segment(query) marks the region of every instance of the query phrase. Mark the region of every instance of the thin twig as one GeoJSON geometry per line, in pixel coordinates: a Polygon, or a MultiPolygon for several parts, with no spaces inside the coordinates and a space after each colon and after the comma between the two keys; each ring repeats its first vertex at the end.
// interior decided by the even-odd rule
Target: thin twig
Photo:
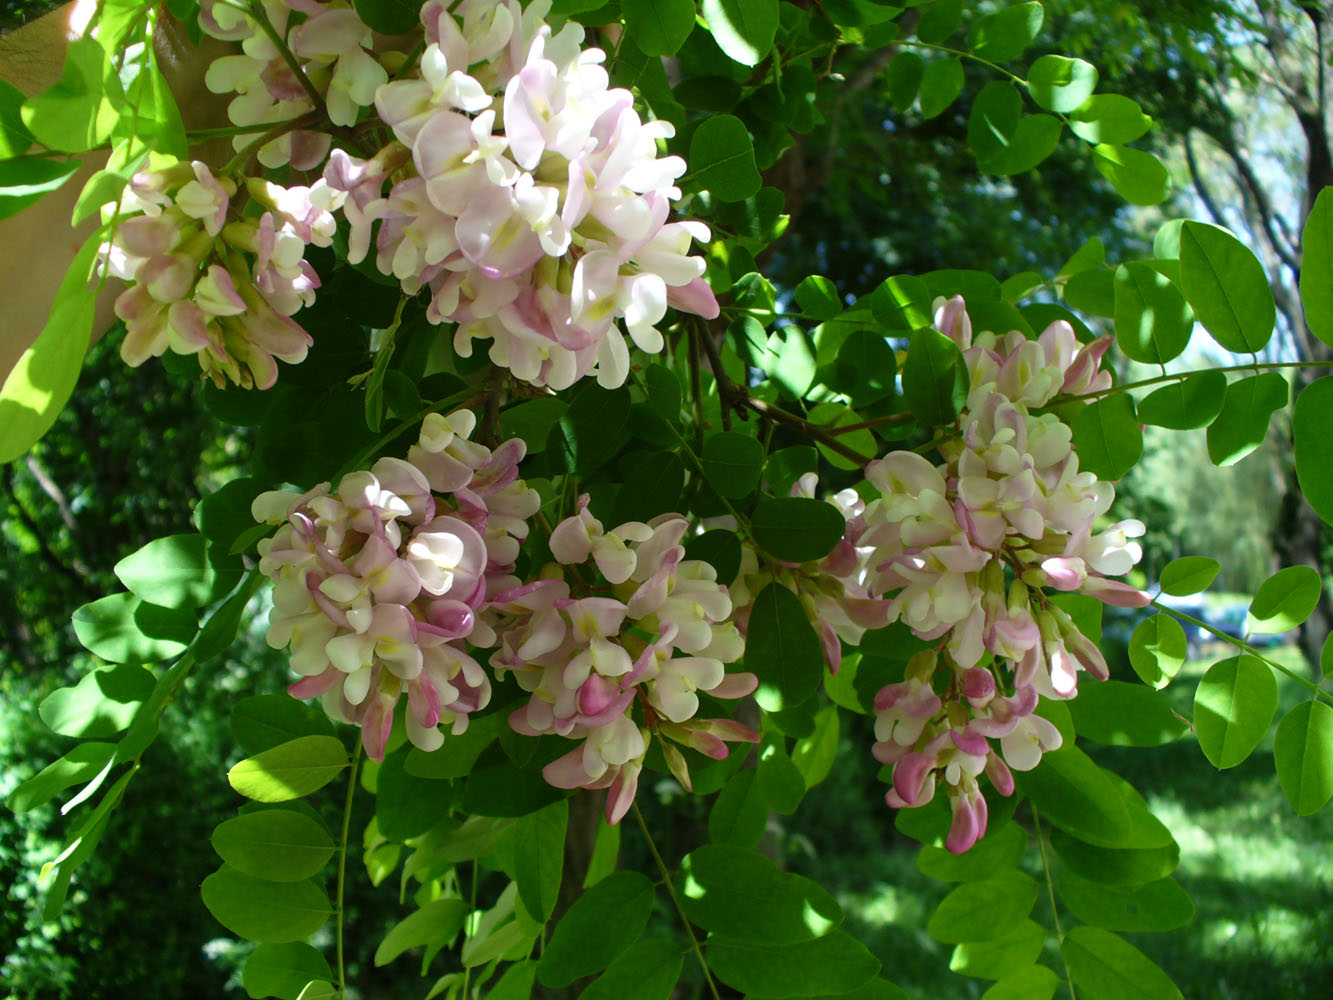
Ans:
{"type": "Polygon", "coordinates": [[[1050,902],[1055,930],[1059,941],[1059,949],[1062,963],[1064,967],[1071,1000],[1077,1000],[1072,976],[1064,956],[1063,948],[1064,934],[1060,923],[1048,858],[1047,857],[1045,839],[1041,829],[1039,814],[1035,804],[1030,802],[1034,823],[1034,829],[1037,839],[1050,902]]]}
{"type": "Polygon", "coordinates": [[[640,812],[636,802],[631,807],[638,824],[662,877],[664,886],[681,920],[693,951],[700,965],[706,982],[714,1000],[720,1000],[720,995],[690,921],[686,915],[675,893],[671,878],[671,874],[664,862],[640,812]]]}

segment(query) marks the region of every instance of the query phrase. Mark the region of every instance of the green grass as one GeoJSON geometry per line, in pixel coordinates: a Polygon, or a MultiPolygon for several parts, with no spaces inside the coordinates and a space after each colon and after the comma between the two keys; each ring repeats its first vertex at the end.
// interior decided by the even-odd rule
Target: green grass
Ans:
{"type": "MultiPolygon", "coordinates": [[[[1151,809],[1170,827],[1182,850],[1176,877],[1193,898],[1198,912],[1189,924],[1173,932],[1125,936],[1166,970],[1188,1000],[1323,1000],[1333,994],[1333,807],[1309,817],[1297,817],[1286,802],[1274,773],[1271,731],[1247,762],[1220,773],[1205,760],[1191,732],[1170,746],[1148,749],[1084,746],[1100,763],[1126,778],[1147,797],[1151,809]]],[[[917,845],[894,830],[892,811],[882,804],[882,786],[873,786],[874,764],[869,758],[870,734],[859,729],[845,735],[834,773],[846,779],[816,787],[793,821],[794,842],[805,846],[791,864],[827,885],[845,907],[847,929],[861,937],[884,963],[884,974],[920,1000],[979,997],[990,983],[965,979],[947,971],[952,948],[932,940],[924,930],[932,910],[950,887],[925,878],[915,867],[917,845]]],[[[1232,654],[1220,644],[1205,648],[1206,658],[1189,662],[1167,690],[1181,716],[1191,718],[1194,687],[1211,662],[1232,654]]],[[[1279,708],[1274,721],[1309,695],[1307,687],[1278,674],[1279,708]]],[[[1306,677],[1310,670],[1295,647],[1281,647],[1266,654],[1306,677]]],[[[1032,918],[1051,927],[1049,903],[1043,891],[1032,918]]],[[[1042,961],[1063,974],[1053,935],[1042,961]]],[[[1033,845],[1024,863],[1040,879],[1038,853],[1033,845]]],[[[1060,914],[1066,930],[1074,921],[1060,914]]]]}

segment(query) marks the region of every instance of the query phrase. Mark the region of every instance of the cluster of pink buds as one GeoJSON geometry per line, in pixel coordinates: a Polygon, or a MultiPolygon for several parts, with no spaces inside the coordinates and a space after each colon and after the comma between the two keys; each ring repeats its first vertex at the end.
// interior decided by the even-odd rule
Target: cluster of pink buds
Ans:
{"type": "Polygon", "coordinates": [[[229,177],[215,177],[204,163],[196,161],[136,174],[118,202],[103,206],[103,218],[113,225],[110,239],[100,250],[108,274],[132,283],[116,300],[115,312],[128,326],[120,355],[132,367],[167,351],[196,356],[203,373],[221,388],[229,381],[244,387],[270,388],[278,376],[275,358],[294,364],[304,360],[312,339],[290,316],[313,301],[320,281],[304,257],[307,245],[329,246],[336,226],[331,214],[310,204],[308,187],[285,188],[253,177],[246,182],[246,196],[263,211],[243,216],[237,211],[238,184],[229,177]]]}
{"type": "Polygon", "coordinates": [[[725,664],[741,657],[744,640],[728,620],[732,602],[709,563],[685,559],[681,542],[688,524],[680,515],[663,515],[649,523],[629,522],[607,533],[587,509],[587,496],[580,499],[578,513],[557,526],[551,537],[551,551],[560,563],[573,568],[574,586],[561,574],[523,585],[493,597],[487,615],[497,632],[499,649],[489,660],[497,675],[511,671],[530,699],[509,717],[512,728],[527,735],[559,734],[580,744],[544,768],[545,780],[560,788],[608,788],[607,821],[616,824],[630,808],[651,737],[656,733],[669,768],[687,790],[691,784],[685,757],[668,739],[720,760],[728,755],[727,741],[757,742],[757,733],[730,719],[698,719],[699,691],[716,698],[739,699],[758,687],[753,673],[726,673],[725,664]],[[616,596],[574,596],[586,588],[594,565],[616,596]]]}
{"type": "Polygon", "coordinates": [[[1010,770],[1035,768],[1042,752],[1060,745],[1057,731],[1033,712],[1040,698],[1073,698],[1079,669],[1105,680],[1108,666],[1096,646],[1048,596],[1048,591],[1083,592],[1115,606],[1142,607],[1149,596],[1112,577],[1126,574],[1142,555],[1133,539],[1145,531],[1140,521],[1124,521],[1096,533],[1093,526],[1114,500],[1113,486],[1080,469],[1069,428],[1052,415],[1032,413],[1061,393],[1075,395],[1110,387],[1110,375],[1097,369],[1110,337],[1081,346],[1067,322],[1055,322],[1033,341],[1018,333],[973,335],[963,299],[937,303],[935,326],[958,344],[968,365],[972,386],[956,438],[942,446],[939,467],[911,451],[895,452],[868,465],[865,475],[881,494],[865,509],[861,545],[871,547],[872,592],[892,595],[888,611],[921,638],[940,642],[912,663],[906,681],[884,688],[877,698],[877,758],[895,768],[889,803],[895,807],[919,805],[931,799],[937,774],[945,781],[955,816],[947,847],[965,851],[985,830],[985,804],[975,780],[984,771],[1003,795],[1012,791],[1010,770]],[[988,741],[999,737],[1003,760],[988,741]]]}
{"type": "MultiPolygon", "coordinates": [[[[755,597],[770,582],[776,580],[793,591],[801,601],[811,622],[815,623],[828,670],[835,674],[841,666],[843,642],[858,646],[865,631],[886,627],[890,622],[888,602],[871,594],[869,585],[873,576],[871,559],[874,549],[861,542],[866,530],[865,503],[854,489],[845,489],[826,499],[845,517],[846,525],[842,539],[826,557],[806,564],[780,563],[772,568],[761,568],[755,549],[748,543],[743,544],[741,566],[732,590],[736,608],[734,618],[744,634],[755,597]]],[[[809,472],[792,485],[791,496],[815,499],[819,479],[809,472]]]]}
{"type": "MultiPolygon", "coordinates": [[[[354,126],[362,110],[372,104],[376,89],[388,80],[388,72],[372,52],[372,34],[347,0],[259,0],[258,11],[226,0],[201,0],[199,22],[203,31],[216,38],[240,43],[242,52],[216,59],[207,70],[204,82],[213,93],[236,93],[228,108],[229,119],[239,127],[287,122],[315,109],[311,89],[324,103],[330,121],[337,126],[354,126]],[[300,67],[300,77],[259,21],[260,16],[284,43],[300,67]]],[[[270,169],[290,163],[297,170],[315,169],[328,154],[331,138],[327,133],[294,128],[264,143],[258,151],[259,162],[270,169]]],[[[236,136],[234,145],[238,152],[255,140],[252,134],[236,136]]]]}
{"type": "Polygon", "coordinates": [[[467,651],[467,642],[490,646],[495,634],[479,620],[491,585],[512,581],[513,560],[540,498],[517,477],[517,463],[525,452],[521,441],[509,441],[494,452],[468,439],[476,418],[461,410],[449,416],[430,415],[407,459],[380,458],[370,470],[345,475],[334,490],[327,483],[303,494],[280,490],[259,495],[251,508],[257,521],[282,524],[272,538],[260,542],[260,570],[276,583],[267,641],[274,648],[290,647],[292,667],[303,678],[288,689],[296,697],[320,696],[330,717],[360,725],[365,750],[375,760],[382,759],[397,703],[407,693],[406,733],[413,744],[429,752],[443,744],[442,725],[465,731],[470,713],[487,705],[491,691],[488,674],[467,651]]]}
{"type": "Polygon", "coordinates": [[[703,277],[704,260],[688,254],[692,240],[708,240],[708,228],[697,222],[667,222],[670,203],[681,195],[674,182],[686,169],[680,157],[658,157],[657,143],[674,134],[670,123],[640,120],[628,90],[610,88],[601,49],[582,49],[583,29],[571,20],[555,35],[543,20],[551,0],[536,0],[523,10],[515,0],[467,0],[453,5],[431,0],[420,10],[427,44],[413,77],[395,79],[376,89],[373,104],[397,140],[367,161],[334,150],[316,196],[324,207],[342,211],[350,224],[349,254],[354,263],[368,253],[372,227],[377,221],[376,264],[411,296],[428,287],[430,321],[456,323],[455,350],[468,357],[475,339],[490,340],[490,359],[529,383],[563,389],[590,373],[606,388],[622,385],[629,369],[629,350],[620,323],[638,348],[655,354],[664,344],[656,327],[670,306],[712,317],[719,308],[703,277]]]}

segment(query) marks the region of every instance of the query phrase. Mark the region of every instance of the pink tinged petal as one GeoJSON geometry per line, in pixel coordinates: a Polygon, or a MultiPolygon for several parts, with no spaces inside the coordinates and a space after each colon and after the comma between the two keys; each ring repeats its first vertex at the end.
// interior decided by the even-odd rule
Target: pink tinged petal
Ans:
{"type": "Polygon", "coordinates": [[[641,771],[641,764],[630,762],[623,765],[609,788],[605,813],[608,824],[613,825],[617,824],[629,810],[636,794],[639,775],[641,771]]]}
{"type": "Polygon", "coordinates": [[[716,698],[732,700],[748,696],[757,689],[759,682],[756,674],[749,672],[739,672],[726,675],[716,686],[706,689],[708,694],[716,698]]]}
{"type": "Polygon", "coordinates": [[[1013,776],[1009,768],[999,755],[990,754],[987,759],[985,770],[993,785],[1000,794],[1006,797],[1012,796],[1015,786],[1013,776]]]}
{"type": "Polygon", "coordinates": [[[948,851],[955,854],[961,854],[970,849],[985,832],[987,820],[987,806],[984,797],[977,791],[970,795],[950,796],[953,818],[945,846],[948,851]]]}
{"type": "Polygon", "coordinates": [[[483,274],[494,280],[503,280],[527,272],[544,254],[537,236],[518,214],[510,189],[491,187],[474,197],[460,215],[455,228],[459,248],[468,260],[482,270],[483,274]]]}
{"type": "Polygon", "coordinates": [[[1152,600],[1152,595],[1120,581],[1090,576],[1083,582],[1082,591],[1109,605],[1125,608],[1140,608],[1148,606],[1152,600]]]}
{"type": "Polygon", "coordinates": [[[195,302],[204,312],[214,316],[235,316],[246,312],[246,304],[237,290],[231,275],[226,269],[214,263],[197,284],[195,290],[195,302]]]}
{"type": "Polygon", "coordinates": [[[320,696],[344,679],[345,675],[332,666],[322,673],[302,679],[289,685],[287,689],[288,694],[299,699],[306,699],[320,696]]]}
{"type": "Polygon", "coordinates": [[[713,319],[720,315],[720,306],[710,286],[703,277],[695,277],[685,285],[668,287],[667,300],[670,306],[679,310],[698,315],[705,319],[713,319]]]}
{"type": "Polygon", "coordinates": [[[354,10],[350,9],[321,10],[313,15],[294,30],[289,37],[289,44],[295,54],[307,57],[331,58],[370,42],[370,33],[354,10]]]}
{"type": "Polygon", "coordinates": [[[1056,589],[1063,591],[1076,591],[1082,586],[1087,574],[1086,566],[1081,558],[1073,557],[1052,557],[1041,562],[1041,569],[1046,575],[1048,583],[1056,589]]]}
{"type": "Polygon", "coordinates": [[[980,703],[984,704],[994,695],[996,688],[994,677],[989,671],[979,668],[973,668],[966,671],[964,675],[963,690],[965,697],[976,706],[980,703]]]}
{"type": "Polygon", "coordinates": [[[927,780],[937,763],[936,755],[918,752],[910,754],[900,760],[894,770],[893,777],[894,792],[909,806],[917,805],[927,780]]]}
{"type": "Polygon", "coordinates": [[[831,674],[836,674],[841,666],[842,655],[841,642],[832,625],[826,621],[820,622],[819,637],[826,665],[831,674]]]}
{"type": "Polygon", "coordinates": [[[584,767],[584,750],[582,744],[544,767],[542,773],[547,783],[557,788],[572,789],[589,786],[595,779],[584,767]]]}
{"type": "Polygon", "coordinates": [[[662,750],[669,769],[672,774],[687,792],[692,792],[692,784],[687,764],[684,757],[677,748],[664,741],[660,741],[662,750]]]}
{"type": "Polygon", "coordinates": [[[389,700],[386,704],[384,699],[377,699],[361,722],[362,732],[362,742],[368,756],[378,763],[383,761],[387,744],[392,728],[393,716],[396,700],[389,700]]]}

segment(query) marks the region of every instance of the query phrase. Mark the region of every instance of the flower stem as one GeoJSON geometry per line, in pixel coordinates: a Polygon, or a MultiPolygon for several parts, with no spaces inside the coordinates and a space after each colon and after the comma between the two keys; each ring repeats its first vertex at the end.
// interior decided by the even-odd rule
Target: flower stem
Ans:
{"type": "Polygon", "coordinates": [[[676,895],[672,884],[670,871],[666,866],[639,810],[637,803],[633,803],[631,808],[660,873],[667,892],[681,920],[692,949],[699,963],[710,992],[714,1000],[720,1000],[720,995],[690,921],[684,912],[676,895]]]}
{"type": "Polygon", "coordinates": [[[1059,948],[1071,1000],[1076,1000],[1076,994],[1072,977],[1063,950],[1064,934],[1060,923],[1049,862],[1046,850],[1046,841],[1041,826],[1039,813],[1034,803],[1029,802],[1033,816],[1034,828],[1038,843],[1054,926],[1059,942],[1059,948]]]}
{"type": "Polygon", "coordinates": [[[336,887],[336,955],[339,995],[346,996],[346,982],[344,952],[344,937],[345,915],[344,897],[347,849],[353,800],[362,748],[362,741],[357,738],[352,758],[344,805],[339,850],[339,858],[336,887]]]}

